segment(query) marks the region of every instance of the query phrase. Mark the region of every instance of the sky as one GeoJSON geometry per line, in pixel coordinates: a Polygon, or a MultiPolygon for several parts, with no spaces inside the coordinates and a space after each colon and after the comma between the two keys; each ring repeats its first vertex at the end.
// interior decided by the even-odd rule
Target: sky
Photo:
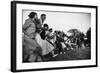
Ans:
{"type": "Polygon", "coordinates": [[[54,32],[54,30],[60,30],[65,32],[65,34],[68,30],[73,29],[77,29],[84,33],[86,33],[89,28],[91,24],[91,14],[89,13],[85,13],[71,12],[61,12],[47,11],[42,11],[28,10],[23,10],[23,25],[25,21],[25,20],[29,18],[28,17],[29,13],[33,11],[33,12],[37,12],[38,16],[39,19],[41,14],[46,14],[46,19],[44,23],[47,23],[51,29],[52,27],[54,32]]]}

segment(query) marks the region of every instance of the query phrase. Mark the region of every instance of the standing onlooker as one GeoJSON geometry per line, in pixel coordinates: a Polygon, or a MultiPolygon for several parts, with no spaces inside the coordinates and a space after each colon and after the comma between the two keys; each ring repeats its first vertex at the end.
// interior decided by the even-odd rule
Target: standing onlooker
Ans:
{"type": "Polygon", "coordinates": [[[41,24],[43,25],[45,20],[46,20],[46,14],[41,14],[40,19],[41,24]]]}

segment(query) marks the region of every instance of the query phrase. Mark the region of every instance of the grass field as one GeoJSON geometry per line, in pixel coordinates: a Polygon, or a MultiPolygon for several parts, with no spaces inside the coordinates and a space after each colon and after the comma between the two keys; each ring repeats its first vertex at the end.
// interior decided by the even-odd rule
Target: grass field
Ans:
{"type": "Polygon", "coordinates": [[[81,48],[83,47],[79,48],[78,48],[71,50],[66,51],[66,53],[64,54],[59,54],[55,57],[50,58],[48,61],[61,61],[74,60],[82,60],[91,59],[91,51],[90,47],[81,48]]]}

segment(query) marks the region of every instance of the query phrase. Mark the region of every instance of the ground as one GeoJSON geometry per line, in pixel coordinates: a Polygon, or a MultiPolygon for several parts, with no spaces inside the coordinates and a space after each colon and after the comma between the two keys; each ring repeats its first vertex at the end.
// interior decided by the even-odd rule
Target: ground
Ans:
{"type": "Polygon", "coordinates": [[[74,60],[82,60],[91,59],[91,51],[89,47],[82,48],[81,46],[81,48],[77,48],[73,50],[69,50],[65,52],[67,53],[63,54],[59,54],[55,57],[49,58],[48,62],[49,61],[61,61],[74,60]]]}

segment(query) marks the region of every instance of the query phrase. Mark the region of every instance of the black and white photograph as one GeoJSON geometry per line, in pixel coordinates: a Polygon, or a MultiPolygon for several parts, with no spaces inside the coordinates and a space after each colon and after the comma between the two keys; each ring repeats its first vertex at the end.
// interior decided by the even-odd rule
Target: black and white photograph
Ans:
{"type": "Polygon", "coordinates": [[[45,70],[60,69],[75,68],[92,67],[96,67],[97,65],[97,6],[80,5],[62,4],[51,3],[31,2],[25,2],[15,1],[13,2],[12,3],[12,50],[12,71],[16,72],[17,71],[30,71],[45,70]]]}
{"type": "Polygon", "coordinates": [[[38,10],[40,11],[30,10],[23,10],[23,23],[22,27],[23,33],[23,62],[40,62],[57,61],[61,61],[76,60],[80,60],[91,59],[91,15],[90,13],[86,13],[68,12],[44,11],[38,10]]]}

